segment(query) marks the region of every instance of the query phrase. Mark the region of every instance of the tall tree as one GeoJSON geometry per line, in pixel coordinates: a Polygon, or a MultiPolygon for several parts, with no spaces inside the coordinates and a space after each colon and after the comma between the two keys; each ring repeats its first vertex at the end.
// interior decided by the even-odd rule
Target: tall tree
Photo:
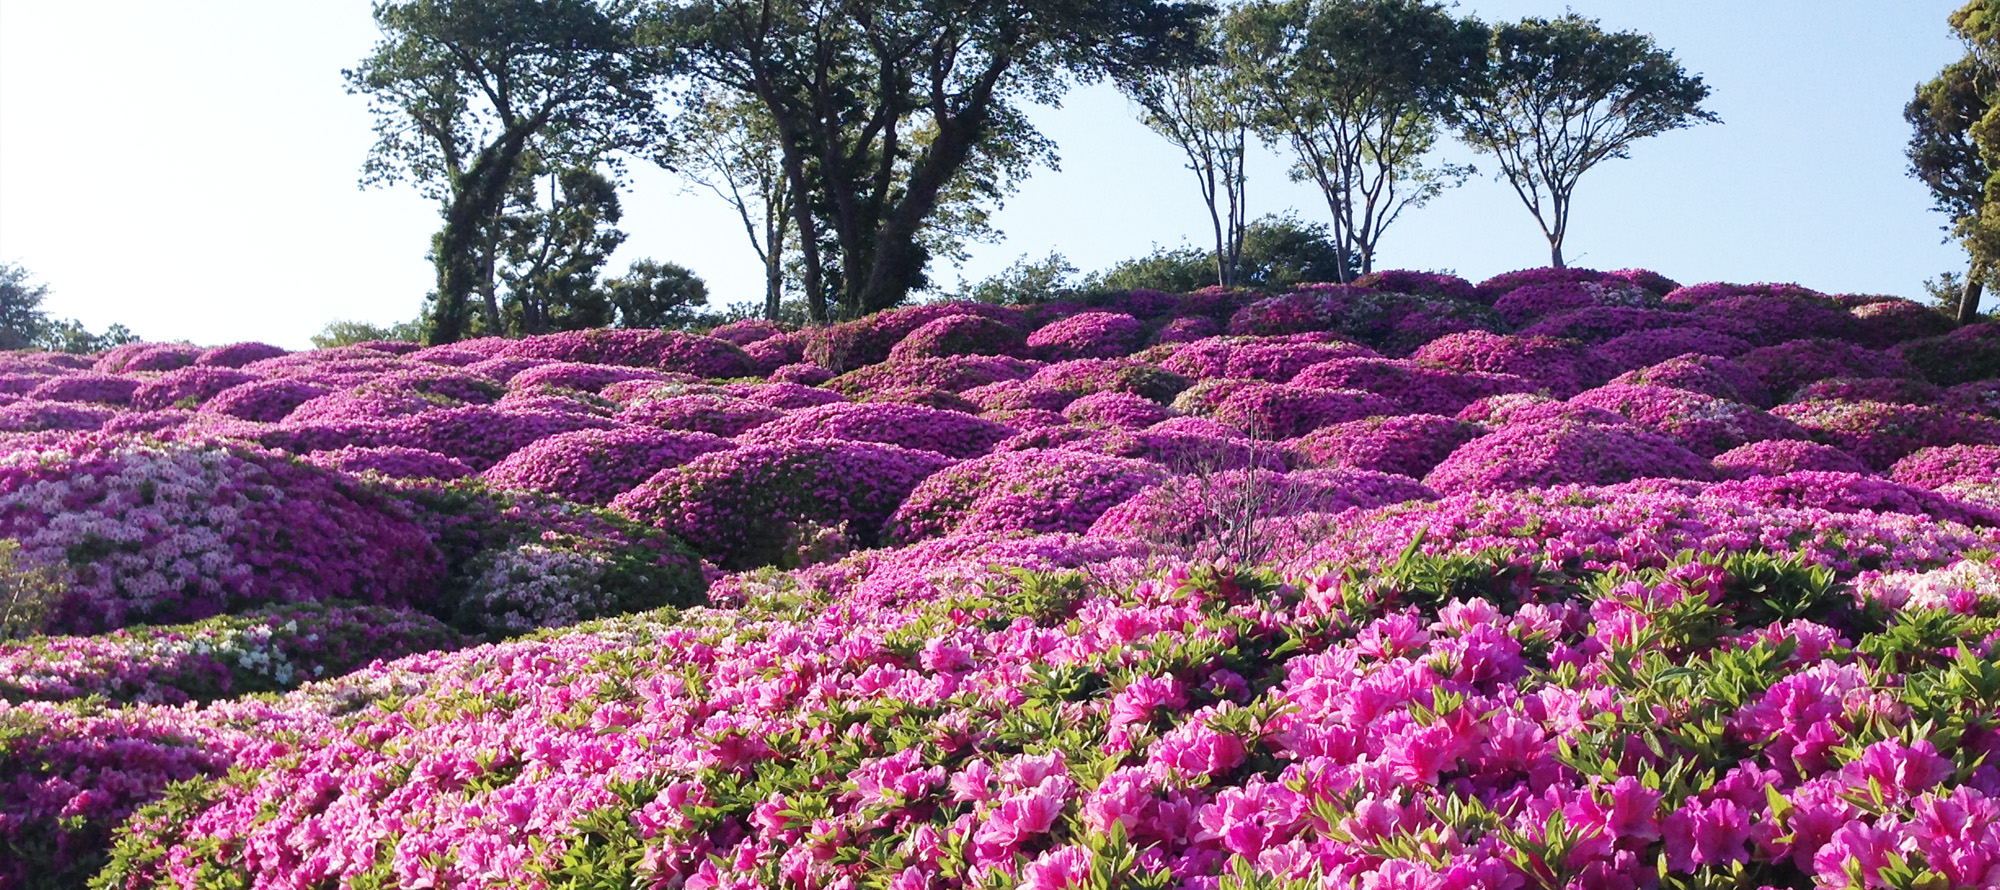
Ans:
{"type": "Polygon", "coordinates": [[[351,92],[368,95],[378,138],[364,166],[364,185],[413,180],[442,205],[443,224],[432,245],[438,285],[429,314],[430,342],[451,342],[470,333],[470,298],[482,295],[485,328],[496,332],[503,326],[493,284],[499,234],[497,221],[526,164],[537,156],[559,168],[653,141],[655,87],[665,68],[665,50],[635,48],[632,37],[636,0],[409,0],[374,4],[374,17],[385,35],[371,55],[345,74],[351,92]]]}
{"type": "Polygon", "coordinates": [[[709,190],[727,202],[736,212],[765,272],[764,318],[776,321],[785,292],[788,245],[793,241],[793,193],[785,173],[782,149],[775,126],[755,99],[712,87],[691,91],[676,124],[677,150],[662,153],[661,163],[679,172],[692,187],[709,190]]]}
{"type": "Polygon", "coordinates": [[[1720,118],[1700,106],[1712,91],[1699,76],[1688,74],[1670,52],[1659,48],[1650,36],[1632,32],[1605,32],[1596,21],[1573,13],[1555,19],[1529,18],[1492,28],[1487,64],[1477,86],[1461,104],[1457,121],[1461,137],[1476,150],[1496,156],[1504,177],[1536,218],[1550,246],[1552,266],[1564,267],[1563,247],[1576,186],[1583,173],[1607,159],[1628,157],[1636,140],[1720,118]]]}
{"type": "Polygon", "coordinates": [[[1259,0],[1238,9],[1229,19],[1227,51],[1243,71],[1258,104],[1260,130],[1269,141],[1288,143],[1295,157],[1293,179],[1313,181],[1322,191],[1331,214],[1334,239],[1355,263],[1342,262],[1339,279],[1344,282],[1371,271],[1382,234],[1404,210],[1420,206],[1469,175],[1471,169],[1452,164],[1428,165],[1424,161],[1437,142],[1443,117],[1476,71],[1483,54],[1483,33],[1475,23],[1457,21],[1438,3],[1421,0],[1259,0]]]}
{"type": "Polygon", "coordinates": [[[1236,286],[1247,222],[1245,161],[1247,144],[1255,109],[1232,63],[1240,58],[1221,53],[1221,29],[1211,25],[1203,29],[1204,38],[1218,58],[1218,64],[1153,71],[1143,78],[1120,83],[1121,90],[1141,108],[1141,121],[1182,151],[1197,182],[1210,218],[1215,245],[1214,260],[1216,283],[1225,287],[1236,286]]]}
{"type": "Polygon", "coordinates": [[[1990,170],[1971,131],[1991,110],[1995,78],[1975,56],[1970,55],[1946,67],[1937,77],[1917,87],[1915,96],[1906,106],[1903,114],[1914,130],[1906,151],[1913,175],[1930,189],[1937,209],[1951,218],[1946,229],[1961,239],[1971,255],[1971,264],[1960,292],[1956,315],[1962,324],[1975,318],[1985,280],[1992,270],[1993,257],[1982,216],[1988,204],[1987,193],[1990,170]]]}
{"type": "Polygon", "coordinates": [[[556,169],[537,164],[522,181],[499,219],[501,264],[497,273],[507,289],[505,306],[509,333],[530,334],[606,326],[612,322],[612,308],[598,284],[598,272],[626,236],[615,227],[622,213],[615,185],[594,167],[556,169]]]}
{"type": "Polygon", "coordinates": [[[804,290],[814,318],[827,318],[830,294],[844,316],[860,315],[895,305],[921,284],[932,251],[923,239],[950,190],[978,155],[998,149],[996,125],[1024,120],[1014,105],[1022,99],[1053,101],[1074,76],[1123,75],[1200,56],[1190,30],[1209,10],[1204,5],[1160,0],[1031,0],[675,0],[659,3],[658,41],[681,47],[690,70],[701,80],[755,99],[775,126],[792,195],[804,290]]]}

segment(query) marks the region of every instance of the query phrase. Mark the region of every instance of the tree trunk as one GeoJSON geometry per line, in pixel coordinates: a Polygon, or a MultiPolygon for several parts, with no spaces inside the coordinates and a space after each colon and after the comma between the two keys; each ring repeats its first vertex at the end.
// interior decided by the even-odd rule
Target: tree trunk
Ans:
{"type": "Polygon", "coordinates": [[[1555,238],[1550,238],[1551,252],[1551,263],[1553,267],[1559,269],[1566,268],[1562,250],[1562,245],[1560,240],[1555,238]]]}
{"type": "MultiPolygon", "coordinates": [[[[546,122],[543,114],[513,125],[493,143],[482,150],[464,176],[454,184],[454,197],[446,213],[445,223],[434,242],[438,279],[437,305],[428,339],[431,345],[454,342],[465,337],[468,301],[481,287],[482,248],[486,244],[492,219],[497,214],[530,137],[546,122]]],[[[497,320],[497,304],[489,299],[489,322],[497,320]]]]}
{"type": "Polygon", "coordinates": [[[1971,324],[1976,320],[1983,289],[1983,279],[1986,272],[1984,263],[1975,261],[1968,273],[1957,310],[1957,322],[1961,325],[1971,324]]]}

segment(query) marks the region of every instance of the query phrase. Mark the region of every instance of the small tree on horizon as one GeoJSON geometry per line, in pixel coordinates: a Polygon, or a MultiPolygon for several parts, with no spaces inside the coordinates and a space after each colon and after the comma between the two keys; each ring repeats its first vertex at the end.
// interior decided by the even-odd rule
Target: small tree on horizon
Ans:
{"type": "Polygon", "coordinates": [[[1215,244],[1214,262],[1217,285],[1236,286],[1247,222],[1245,161],[1255,110],[1229,57],[1222,52],[1222,29],[1211,24],[1204,26],[1205,39],[1218,56],[1218,64],[1150,72],[1144,77],[1119,82],[1119,89],[1140,107],[1140,121],[1181,150],[1186,158],[1185,167],[1194,174],[1209,215],[1215,244]]]}
{"type": "Polygon", "coordinates": [[[1670,52],[1659,48],[1650,36],[1632,32],[1605,32],[1596,21],[1573,13],[1552,19],[1531,17],[1492,28],[1484,71],[1459,104],[1454,118],[1461,138],[1478,151],[1496,156],[1504,178],[1534,215],[1550,245],[1552,266],[1565,267],[1563,248],[1577,182],[1586,171],[1608,159],[1629,157],[1631,145],[1640,139],[1705,122],[1721,122],[1718,116],[1700,107],[1711,91],[1699,76],[1688,75],[1670,52]]]}
{"type": "Polygon", "coordinates": [[[1257,0],[1233,11],[1227,21],[1226,51],[1257,104],[1259,132],[1267,142],[1288,144],[1294,156],[1293,180],[1314,182],[1322,192],[1331,215],[1332,234],[1343,258],[1336,280],[1345,283],[1371,271],[1383,233],[1406,210],[1418,207],[1467,178],[1472,169],[1452,164],[1429,165],[1424,162],[1437,141],[1443,119],[1480,65],[1484,34],[1476,23],[1456,20],[1438,3],[1421,0],[1257,0]]]}

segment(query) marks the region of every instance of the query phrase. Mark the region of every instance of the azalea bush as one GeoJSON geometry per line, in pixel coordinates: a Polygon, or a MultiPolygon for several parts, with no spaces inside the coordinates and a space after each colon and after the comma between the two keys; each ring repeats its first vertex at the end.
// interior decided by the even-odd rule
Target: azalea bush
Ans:
{"type": "Polygon", "coordinates": [[[1955,328],[1905,301],[1784,285],[1678,284],[1643,270],[1525,269],[1475,285],[1447,274],[1397,271],[1267,290],[1118,291],[1021,307],[942,301],[797,331],[753,320],[711,332],[587,331],[431,346],[380,341],[294,353],[261,345],[135,344],[90,357],[0,356],[0,887],[633,887],[965,890],[969,888],[1757,890],[1933,890],[2000,886],[2000,371],[1991,324],[1955,328]]]}

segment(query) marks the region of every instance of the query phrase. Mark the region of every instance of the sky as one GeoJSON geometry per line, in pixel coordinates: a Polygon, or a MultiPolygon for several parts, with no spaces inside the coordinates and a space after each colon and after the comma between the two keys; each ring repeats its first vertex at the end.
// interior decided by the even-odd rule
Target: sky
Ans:
{"type": "MultiPolygon", "coordinates": [[[[0,261],[18,262],[52,290],[45,309],[97,329],[120,322],[146,338],[213,344],[256,340],[296,349],[335,318],[388,324],[416,317],[434,278],[426,256],[438,209],[411,186],[361,189],[358,173],[374,135],[365,99],[346,93],[341,75],[379,41],[366,0],[0,0],[0,261]]],[[[1649,33],[1714,90],[1707,106],[1724,121],[1653,137],[1582,177],[1565,252],[1572,266],[1652,269],[1681,281],[1793,281],[1828,292],[1922,296],[1922,280],[1966,264],[1902,154],[1910,132],[1900,114],[1914,87],[1963,53],[1944,21],[1961,0],[1463,0],[1455,11],[1491,22],[1575,10],[1613,29],[1649,33]]],[[[994,219],[1004,238],[975,246],[964,267],[935,269],[939,281],[979,280],[1017,261],[1058,252],[1086,272],[1159,248],[1208,242],[1207,212],[1177,149],[1139,124],[1125,99],[1106,85],[1083,85],[1030,119],[1059,146],[1060,167],[1031,176],[994,219]]],[[[1478,176],[1396,221],[1381,245],[1377,267],[1452,271],[1473,280],[1548,262],[1546,241],[1491,159],[1447,143],[1439,158],[1475,164],[1478,176]]],[[[644,162],[632,164],[621,226],[630,236],[606,269],[614,274],[639,257],[681,263],[705,278],[715,304],[761,299],[761,267],[731,209],[644,162]]],[[[1330,218],[1317,189],[1288,181],[1282,156],[1260,149],[1248,169],[1251,215],[1292,211],[1308,221],[1330,218]]]]}

